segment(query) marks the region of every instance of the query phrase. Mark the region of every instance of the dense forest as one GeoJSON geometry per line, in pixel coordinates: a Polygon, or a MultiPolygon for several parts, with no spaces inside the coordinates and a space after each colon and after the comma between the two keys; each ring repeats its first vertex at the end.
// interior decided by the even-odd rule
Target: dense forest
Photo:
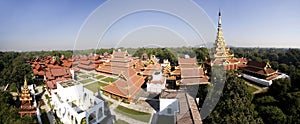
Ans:
{"type": "MultiPolygon", "coordinates": [[[[280,73],[281,72],[286,73],[290,76],[290,80],[288,79],[283,79],[275,80],[269,88],[267,92],[262,93],[254,95],[250,93],[247,89],[245,84],[242,78],[238,78],[231,74],[234,72],[228,72],[226,81],[221,98],[217,105],[212,112],[207,118],[202,121],[205,123],[274,123],[278,124],[289,123],[289,124],[300,123],[300,91],[299,87],[300,79],[300,49],[284,49],[250,48],[232,48],[231,50],[235,55],[237,57],[246,57],[250,61],[269,62],[274,70],[278,69],[280,73]]],[[[204,89],[204,93],[208,93],[204,89]]]]}
{"type": "MultiPolygon", "coordinates": [[[[299,115],[300,111],[300,49],[285,49],[263,48],[231,48],[231,52],[237,57],[244,57],[252,61],[269,62],[274,70],[278,69],[281,72],[288,74],[290,76],[290,80],[284,79],[275,81],[269,88],[267,92],[254,95],[249,91],[248,91],[242,78],[239,78],[234,75],[227,74],[226,81],[221,98],[217,105],[210,115],[202,121],[205,123],[282,123],[300,123],[299,115]]],[[[0,52],[0,86],[3,88],[6,84],[10,84],[9,91],[13,91],[16,92],[24,82],[24,77],[27,77],[29,83],[36,83],[33,77],[30,65],[24,62],[35,58],[38,56],[59,56],[64,55],[68,58],[73,55],[73,51],[40,51],[38,52],[0,52]]],[[[135,56],[140,56],[144,53],[148,53],[148,56],[155,55],[159,58],[161,63],[164,59],[168,59],[173,65],[177,65],[177,58],[187,55],[191,57],[197,57],[198,63],[199,65],[210,58],[208,49],[204,48],[190,48],[185,47],[181,48],[153,48],[127,49],[129,53],[135,56]]],[[[32,118],[26,116],[20,117],[17,113],[17,108],[14,107],[14,102],[11,95],[8,92],[0,91],[0,123],[6,123],[21,122],[25,120],[34,121],[32,118]]],[[[89,55],[91,53],[102,54],[106,52],[108,53],[112,53],[113,49],[101,49],[97,50],[74,51],[77,53],[89,55]]],[[[203,102],[206,95],[208,86],[201,86],[198,94],[203,102]]]]}

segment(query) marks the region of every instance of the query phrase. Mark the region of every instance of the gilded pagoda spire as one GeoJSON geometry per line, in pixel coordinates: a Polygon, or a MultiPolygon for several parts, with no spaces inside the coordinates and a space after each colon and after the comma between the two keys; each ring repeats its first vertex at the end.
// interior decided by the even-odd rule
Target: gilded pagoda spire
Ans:
{"type": "Polygon", "coordinates": [[[22,91],[23,92],[19,95],[21,96],[20,99],[21,101],[26,100],[24,101],[28,100],[32,100],[28,87],[27,80],[25,76],[24,81],[24,85],[22,91]]]}
{"type": "Polygon", "coordinates": [[[222,21],[221,20],[221,10],[219,8],[219,13],[218,24],[218,28],[221,28],[222,21]]]}
{"type": "Polygon", "coordinates": [[[225,58],[225,60],[230,58],[234,56],[233,55],[229,53],[229,49],[226,46],[225,40],[223,36],[222,27],[222,17],[221,10],[219,10],[218,17],[218,22],[217,35],[214,45],[214,58],[220,60],[224,60],[225,58]]]}
{"type": "Polygon", "coordinates": [[[28,89],[28,86],[26,76],[24,79],[24,84],[23,89],[28,89]]]}

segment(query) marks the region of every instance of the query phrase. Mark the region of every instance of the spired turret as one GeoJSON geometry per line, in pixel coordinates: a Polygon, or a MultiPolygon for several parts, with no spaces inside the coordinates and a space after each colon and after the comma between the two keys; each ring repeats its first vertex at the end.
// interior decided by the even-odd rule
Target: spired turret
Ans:
{"type": "Polygon", "coordinates": [[[30,102],[32,99],[30,92],[28,88],[28,86],[26,78],[25,77],[24,85],[22,91],[22,93],[20,95],[20,101],[23,102],[28,102],[26,101],[30,102]]]}
{"type": "Polygon", "coordinates": [[[219,12],[218,27],[217,36],[214,44],[213,53],[213,60],[223,61],[223,62],[228,59],[231,59],[234,55],[230,53],[229,52],[229,48],[226,47],[225,38],[224,40],[222,29],[221,12],[220,10],[219,12]]]}

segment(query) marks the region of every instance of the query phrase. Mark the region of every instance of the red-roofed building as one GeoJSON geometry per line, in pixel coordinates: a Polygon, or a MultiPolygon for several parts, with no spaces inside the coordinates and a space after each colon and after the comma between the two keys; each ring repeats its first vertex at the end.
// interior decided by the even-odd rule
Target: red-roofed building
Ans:
{"type": "Polygon", "coordinates": [[[226,71],[227,70],[236,70],[240,67],[243,67],[247,62],[248,61],[244,58],[235,58],[234,55],[229,52],[230,50],[226,46],[225,40],[223,36],[221,21],[221,12],[219,12],[218,30],[216,39],[214,45],[213,52],[212,50],[213,54],[214,55],[210,58],[212,59],[211,62],[207,62],[208,67],[210,67],[216,65],[223,65],[226,71]]]}
{"type": "Polygon", "coordinates": [[[274,70],[272,69],[270,64],[269,63],[261,62],[249,61],[245,67],[241,67],[241,69],[243,72],[243,77],[249,80],[251,80],[255,82],[266,86],[270,86],[272,84],[272,80],[274,80],[280,78],[289,78],[288,76],[282,73],[279,73],[278,70],[274,70]]]}
{"type": "Polygon", "coordinates": [[[186,85],[203,84],[207,84],[208,82],[208,76],[205,75],[203,68],[199,67],[197,64],[197,59],[195,58],[178,58],[178,62],[180,67],[180,72],[181,78],[180,85],[186,85]]]}
{"type": "Polygon", "coordinates": [[[70,74],[70,69],[68,68],[63,67],[59,66],[52,66],[54,67],[47,68],[45,72],[45,75],[44,80],[46,84],[46,87],[50,94],[52,89],[56,89],[57,87],[56,83],[60,81],[67,80],[71,79],[72,77],[71,72],[70,74]]]}
{"type": "Polygon", "coordinates": [[[24,85],[21,93],[19,97],[21,104],[21,105],[19,109],[19,114],[24,115],[24,114],[33,115],[31,114],[35,115],[37,112],[36,103],[34,102],[37,102],[33,99],[33,95],[35,94],[31,94],[30,90],[29,89],[27,84],[27,80],[25,79],[24,85]]]}
{"type": "Polygon", "coordinates": [[[130,102],[135,96],[141,88],[145,81],[145,77],[136,75],[133,75],[130,77],[125,76],[125,78],[120,78],[116,81],[112,83],[111,84],[104,87],[101,87],[101,91],[102,89],[105,95],[106,94],[110,96],[111,97],[116,98],[119,100],[130,102]]]}
{"type": "Polygon", "coordinates": [[[141,88],[141,87],[145,82],[146,77],[140,76],[136,74],[138,74],[136,69],[138,61],[135,58],[128,56],[127,51],[123,52],[121,51],[115,52],[117,51],[113,51],[112,57],[109,62],[106,62],[101,65],[97,68],[96,67],[96,71],[100,72],[119,76],[119,79],[104,87],[101,87],[101,90],[106,94],[114,98],[115,98],[129,102],[134,98],[136,94],[141,88]]]}

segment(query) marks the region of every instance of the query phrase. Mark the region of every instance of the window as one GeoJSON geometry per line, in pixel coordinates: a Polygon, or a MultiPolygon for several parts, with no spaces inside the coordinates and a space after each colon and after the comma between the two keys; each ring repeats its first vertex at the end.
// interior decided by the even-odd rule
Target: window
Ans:
{"type": "Polygon", "coordinates": [[[103,116],[102,111],[102,107],[100,107],[98,111],[98,119],[99,121],[102,117],[103,116]]]}
{"type": "Polygon", "coordinates": [[[168,114],[172,114],[172,109],[171,108],[167,108],[167,112],[168,114]]]}

